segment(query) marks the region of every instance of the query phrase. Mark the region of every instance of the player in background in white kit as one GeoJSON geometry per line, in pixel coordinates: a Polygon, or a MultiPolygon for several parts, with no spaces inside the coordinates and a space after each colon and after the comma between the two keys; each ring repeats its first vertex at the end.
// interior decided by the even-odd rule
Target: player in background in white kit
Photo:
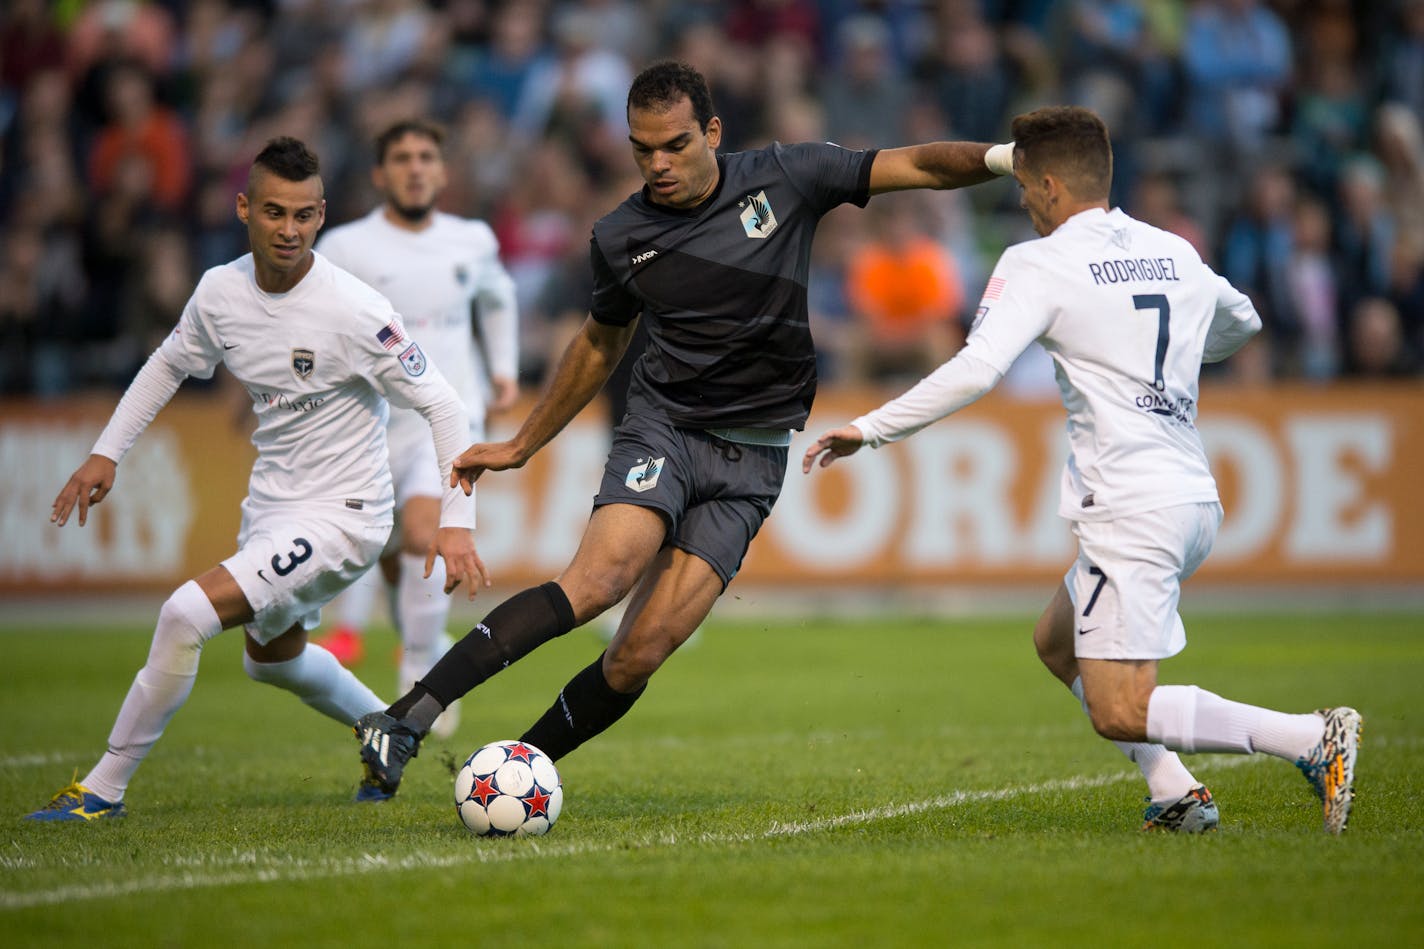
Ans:
{"type": "MultiPolygon", "coordinates": [[[[517,398],[518,325],[514,282],[500,261],[498,241],[487,223],[435,211],[435,203],[447,184],[440,126],[421,120],[404,120],[389,127],[376,138],[372,182],[384,201],[363,218],[325,231],[316,249],[388,297],[402,317],[407,333],[430,354],[466,404],[469,441],[484,442],[486,414],[510,409],[517,398]]],[[[361,635],[368,622],[377,588],[386,586],[391,614],[402,642],[398,692],[403,695],[452,644],[445,630],[450,607],[438,566],[432,576],[424,577],[425,553],[438,525],[440,499],[448,489],[449,467],[438,467],[425,424],[415,411],[391,408],[388,432],[397,511],[396,529],[381,560],[381,571],[371,570],[334,603],[341,624],[320,642],[349,667],[364,652],[361,635]]],[[[436,735],[447,735],[456,728],[458,708],[452,707],[436,722],[436,735]]]]}
{"type": "MultiPolygon", "coordinates": [[[[108,750],[84,779],[63,789],[30,819],[84,821],[123,816],[125,790],[141,762],[192,689],[203,644],[223,630],[240,625],[247,631],[244,667],[251,678],[283,688],[346,726],[385,704],[323,649],[306,641],[322,606],[376,560],[390,533],[394,502],[385,439],[387,399],[420,412],[446,471],[468,440],[460,397],[405,333],[388,300],[311,250],[326,209],[317,159],[300,141],[283,137],[270,141],[251,165],[246,192],[237,196],[237,216],[246,226],[252,253],[205,272],[172,332],[136,375],[87,459],[53,502],[51,522],[63,527],[76,506],[81,527],[91,505],[104,501],[114,484],[118,463],[188,375],[208,379],[221,361],[250,394],[259,423],[251,439],[257,450],[235,554],[178,588],[161,607],[147,661],[137,674],[109,736],[108,750]]],[[[445,493],[440,526],[429,554],[445,560],[447,592],[464,582],[472,595],[487,576],[473,541],[474,506],[458,488],[445,493]]],[[[357,797],[372,798],[371,789],[363,785],[357,797]]]]}
{"type": "Polygon", "coordinates": [[[1211,549],[1223,513],[1195,423],[1200,365],[1227,358],[1260,329],[1261,321],[1249,299],[1208,268],[1188,243],[1108,206],[1113,162],[1107,130],[1097,115],[1078,107],[1049,107],[1018,116],[1013,123],[1015,176],[1034,229],[1043,237],[1006,249],[987,285],[971,335],[960,353],[899,398],[819,438],[804,455],[803,470],[908,436],[987,394],[1031,341],[1038,340],[1052,357],[1067,419],[1070,453],[1063,475],[1060,509],[1079,539],[1079,554],[1034,630],[1043,663],[1081,700],[1095,728],[1140,766],[1151,791],[1143,829],[1212,830],[1219,821],[1217,805],[1172,752],[1270,753],[1297,764],[1323,804],[1326,831],[1343,832],[1350,812],[1361,718],[1353,708],[1338,707],[1311,714],[1288,714],[1234,702],[1193,686],[1157,686],[1157,663],[1185,648],[1185,632],[1177,610],[1181,582],[1194,572],[1211,549]]]}

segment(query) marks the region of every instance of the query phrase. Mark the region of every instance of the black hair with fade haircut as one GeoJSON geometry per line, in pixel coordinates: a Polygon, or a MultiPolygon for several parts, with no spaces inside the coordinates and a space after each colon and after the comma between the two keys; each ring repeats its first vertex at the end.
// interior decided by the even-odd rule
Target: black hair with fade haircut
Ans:
{"type": "Polygon", "coordinates": [[[715,114],[710,91],[705,79],[700,72],[685,63],[667,60],[657,62],[644,69],[634,80],[628,93],[627,108],[663,112],[670,109],[685,96],[690,101],[694,116],[704,133],[715,114]]]}
{"type": "Polygon", "coordinates": [[[382,165],[389,149],[404,136],[411,134],[428,139],[434,143],[438,149],[443,148],[445,136],[443,127],[436,123],[425,119],[412,118],[400,120],[389,126],[375,138],[375,165],[382,165]]]}
{"type": "Polygon", "coordinates": [[[1017,116],[1012,122],[1011,131],[1015,153],[1022,167],[1032,173],[1049,173],[1059,177],[1072,193],[1080,199],[1107,199],[1112,184],[1113,164],[1110,136],[1104,123],[1093,111],[1077,106],[1050,106],[1017,116]]]}
{"type": "Polygon", "coordinates": [[[319,159],[302,141],[289,136],[281,136],[269,140],[253,161],[252,166],[254,170],[259,167],[288,181],[299,182],[320,174],[319,159]]]}

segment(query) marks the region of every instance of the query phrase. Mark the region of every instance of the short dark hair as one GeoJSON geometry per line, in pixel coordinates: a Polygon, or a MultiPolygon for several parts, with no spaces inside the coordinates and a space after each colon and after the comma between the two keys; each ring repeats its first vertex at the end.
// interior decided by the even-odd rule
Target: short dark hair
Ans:
{"type": "Polygon", "coordinates": [[[694,67],[678,61],[664,60],[648,66],[634,80],[628,93],[627,110],[640,109],[662,112],[669,110],[685,96],[690,102],[700,129],[705,132],[709,122],[715,115],[711,94],[705,79],[694,67]]]}
{"type": "Polygon", "coordinates": [[[252,166],[253,172],[259,167],[288,181],[300,182],[320,174],[319,159],[302,141],[289,136],[281,136],[269,140],[253,161],[252,166]]]}
{"type": "Polygon", "coordinates": [[[1113,164],[1110,138],[1105,123],[1092,111],[1078,106],[1050,106],[1017,116],[1012,123],[1011,130],[1015,152],[1023,166],[1031,172],[1048,172],[1060,177],[1076,197],[1083,199],[1106,199],[1111,187],[1113,164]]]}
{"type": "Polygon", "coordinates": [[[406,135],[413,134],[430,140],[439,148],[443,147],[445,135],[443,128],[435,122],[418,118],[402,119],[391,125],[379,134],[375,140],[375,164],[382,164],[390,147],[406,135]]]}

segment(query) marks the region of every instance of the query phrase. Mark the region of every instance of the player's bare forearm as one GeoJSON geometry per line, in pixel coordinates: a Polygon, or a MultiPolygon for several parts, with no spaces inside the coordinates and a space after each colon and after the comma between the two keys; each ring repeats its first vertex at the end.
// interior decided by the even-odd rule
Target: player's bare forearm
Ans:
{"type": "Polygon", "coordinates": [[[826,467],[830,465],[838,458],[853,454],[864,445],[864,436],[855,425],[847,425],[827,432],[809,447],[803,457],[803,474],[809,474],[815,466],[826,467]]]}
{"type": "Polygon", "coordinates": [[[486,470],[502,470],[521,467],[539,450],[552,439],[593,399],[621,358],[633,331],[633,324],[627,327],[606,326],[588,318],[568,345],[551,381],[514,437],[507,442],[473,445],[455,461],[450,485],[460,484],[468,495],[474,482],[486,470]]]}
{"type": "Polygon", "coordinates": [[[869,188],[871,194],[919,188],[946,190],[979,184],[998,176],[985,165],[985,156],[991,146],[983,143],[961,142],[934,142],[919,145],[883,150],[877,154],[872,165],[869,188]]]}
{"type": "Polygon", "coordinates": [[[81,527],[87,523],[87,514],[90,506],[102,502],[114,485],[117,463],[104,455],[91,454],[69,479],[52,504],[51,522],[62,527],[67,523],[71,513],[77,505],[79,515],[78,522],[81,527]]]}
{"type": "Polygon", "coordinates": [[[589,317],[566,348],[552,379],[512,442],[526,461],[562,430],[596,395],[620,360],[632,335],[633,327],[613,327],[598,323],[589,317]]]}

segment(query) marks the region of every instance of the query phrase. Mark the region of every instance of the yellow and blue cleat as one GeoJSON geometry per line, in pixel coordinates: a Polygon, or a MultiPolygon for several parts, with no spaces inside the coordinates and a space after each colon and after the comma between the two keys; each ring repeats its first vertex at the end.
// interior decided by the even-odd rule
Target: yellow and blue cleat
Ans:
{"type": "Polygon", "coordinates": [[[46,806],[25,816],[25,820],[48,821],[82,821],[87,822],[102,819],[125,817],[125,806],[123,802],[109,802],[99,797],[76,780],[55,794],[46,806]]]}

